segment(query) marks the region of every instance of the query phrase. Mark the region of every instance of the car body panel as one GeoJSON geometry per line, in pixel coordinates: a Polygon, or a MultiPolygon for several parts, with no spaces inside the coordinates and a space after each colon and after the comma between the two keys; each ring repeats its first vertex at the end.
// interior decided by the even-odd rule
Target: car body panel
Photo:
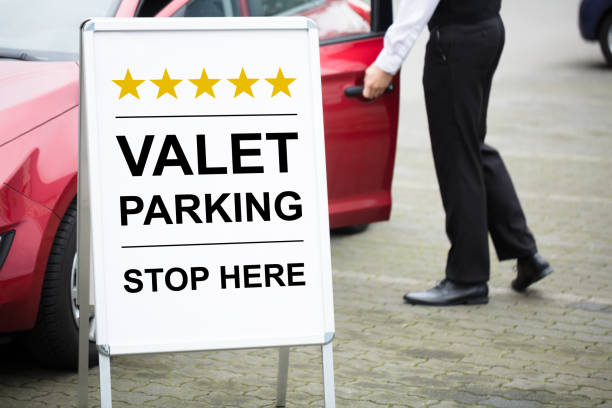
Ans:
{"type": "Polygon", "coordinates": [[[52,211],[30,199],[3,183],[0,187],[0,234],[15,229],[15,234],[13,242],[0,274],[0,332],[10,332],[31,329],[35,322],[41,294],[42,283],[49,253],[60,219],[52,211]]]}
{"type": "Polygon", "coordinates": [[[594,41],[599,39],[599,31],[601,23],[606,16],[612,11],[612,0],[583,0],[581,3],[579,13],[579,25],[581,33],[584,39],[594,41]]]}
{"type": "Polygon", "coordinates": [[[14,140],[0,148],[0,174],[3,182],[18,192],[42,205],[61,218],[72,199],[76,195],[78,159],[78,108],[75,106],[14,140]]]}
{"type": "Polygon", "coordinates": [[[78,104],[78,66],[73,62],[44,62],[0,61],[0,86],[3,96],[0,97],[0,146],[61,114],[78,104]]]}
{"type": "Polygon", "coordinates": [[[78,68],[74,62],[26,62],[4,61],[0,63],[0,85],[9,97],[0,98],[0,233],[15,230],[15,238],[5,262],[0,272],[0,332],[32,329],[35,322],[43,279],[52,242],[61,218],[77,191],[78,143],[78,68]]]}
{"type": "Polygon", "coordinates": [[[0,172],[2,182],[0,190],[0,233],[12,230],[17,231],[6,260],[0,271],[0,332],[32,329],[35,322],[43,279],[51,246],[61,218],[77,191],[78,108],[74,107],[68,111],[10,142],[0,148],[0,172]]]}

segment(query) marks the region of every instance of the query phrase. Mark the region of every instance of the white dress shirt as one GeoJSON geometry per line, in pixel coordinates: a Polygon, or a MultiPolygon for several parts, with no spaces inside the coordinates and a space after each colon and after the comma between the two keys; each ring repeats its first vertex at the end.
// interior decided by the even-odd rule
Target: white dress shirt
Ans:
{"type": "Polygon", "coordinates": [[[429,21],[433,14],[440,0],[400,0],[399,8],[395,17],[395,21],[387,30],[384,37],[384,47],[378,56],[374,63],[377,67],[390,74],[395,75],[425,26],[429,21]]]}

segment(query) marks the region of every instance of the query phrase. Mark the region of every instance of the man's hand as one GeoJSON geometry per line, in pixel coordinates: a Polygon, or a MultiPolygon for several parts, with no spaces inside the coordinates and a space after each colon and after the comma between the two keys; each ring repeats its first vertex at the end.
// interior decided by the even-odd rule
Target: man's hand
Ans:
{"type": "Polygon", "coordinates": [[[363,97],[367,99],[374,99],[378,97],[383,94],[391,81],[393,77],[393,75],[387,73],[376,66],[377,65],[372,64],[366,69],[365,73],[364,82],[363,97]]]}

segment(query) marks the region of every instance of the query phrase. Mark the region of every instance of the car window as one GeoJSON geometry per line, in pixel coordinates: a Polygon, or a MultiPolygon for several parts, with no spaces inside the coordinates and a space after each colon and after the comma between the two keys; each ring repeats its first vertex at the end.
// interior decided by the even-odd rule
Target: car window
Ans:
{"type": "Polygon", "coordinates": [[[189,2],[175,13],[172,17],[224,17],[241,16],[238,0],[194,0],[189,2]]]}
{"type": "Polygon", "coordinates": [[[316,8],[326,2],[322,0],[248,0],[249,8],[252,11],[257,11],[258,15],[263,16],[278,16],[295,15],[307,10],[316,8]]]}
{"type": "Polygon", "coordinates": [[[29,0],[25,1],[5,0],[0,0],[0,56],[13,54],[23,56],[22,59],[56,60],[61,59],[76,60],[79,49],[79,25],[88,18],[112,16],[118,8],[119,0],[100,0],[94,1],[72,0],[29,0]]]}
{"type": "Polygon", "coordinates": [[[170,0],[141,0],[138,6],[135,16],[140,17],[154,17],[158,13],[166,6],[170,3],[170,0]]]}
{"type": "Polygon", "coordinates": [[[364,0],[192,0],[175,13],[173,17],[210,17],[233,16],[304,16],[310,18],[316,22],[319,28],[319,35],[321,40],[337,38],[358,34],[370,33],[370,0],[364,0]]]}

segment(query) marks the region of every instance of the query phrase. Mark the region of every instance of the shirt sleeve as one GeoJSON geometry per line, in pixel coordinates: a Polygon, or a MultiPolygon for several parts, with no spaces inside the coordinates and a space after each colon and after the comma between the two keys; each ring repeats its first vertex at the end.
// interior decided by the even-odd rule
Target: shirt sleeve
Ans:
{"type": "Polygon", "coordinates": [[[378,56],[374,63],[377,67],[390,74],[395,75],[425,26],[431,18],[440,0],[400,0],[399,8],[395,18],[395,21],[387,30],[384,37],[384,47],[378,56]]]}

